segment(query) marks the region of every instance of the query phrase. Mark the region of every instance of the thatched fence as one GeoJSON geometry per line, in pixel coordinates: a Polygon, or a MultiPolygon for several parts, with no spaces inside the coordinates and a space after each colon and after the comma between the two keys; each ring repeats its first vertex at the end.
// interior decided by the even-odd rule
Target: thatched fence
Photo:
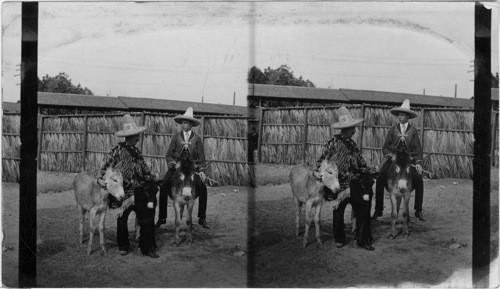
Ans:
{"type": "MultiPolygon", "coordinates": [[[[339,132],[332,129],[332,124],[338,122],[337,110],[339,106],[329,107],[303,107],[262,109],[260,118],[259,151],[258,156],[261,163],[282,164],[293,164],[302,163],[313,164],[322,153],[323,146],[330,137],[339,132]]],[[[424,167],[429,170],[438,178],[457,178],[472,179],[473,140],[473,109],[424,108],[419,111],[418,116],[409,122],[418,129],[424,152],[424,167]]],[[[348,106],[353,117],[365,119],[364,123],[357,131],[353,138],[360,147],[367,162],[373,166],[382,166],[383,158],[381,149],[389,128],[397,123],[397,119],[390,113],[391,107],[384,107],[372,105],[348,106]]],[[[492,159],[496,160],[498,156],[498,112],[494,112],[492,120],[496,120],[492,126],[492,159]]]]}
{"type": "Polygon", "coordinates": [[[2,118],[2,181],[19,182],[20,172],[19,168],[20,160],[20,149],[21,145],[20,136],[20,113],[12,113],[4,112],[2,118]]]}
{"type": "MultiPolygon", "coordinates": [[[[122,129],[121,124],[123,114],[114,114],[92,115],[39,116],[38,144],[38,169],[46,171],[79,172],[85,170],[96,175],[111,148],[124,138],[116,138],[114,133],[122,129]]],[[[207,175],[216,181],[218,185],[239,185],[244,186],[251,185],[254,179],[254,175],[251,164],[247,162],[247,126],[248,118],[235,116],[202,116],[201,120],[202,124],[192,130],[200,136],[204,143],[206,158],[208,162],[207,169],[207,175]]],[[[146,162],[150,164],[153,171],[159,173],[162,177],[166,172],[166,163],[165,158],[172,136],[180,130],[180,126],[172,120],[174,115],[164,114],[140,113],[132,115],[137,123],[146,125],[148,129],[144,132],[138,145],[145,158],[146,162]]],[[[19,181],[19,115],[4,115],[3,142],[3,181],[19,181]]]]}

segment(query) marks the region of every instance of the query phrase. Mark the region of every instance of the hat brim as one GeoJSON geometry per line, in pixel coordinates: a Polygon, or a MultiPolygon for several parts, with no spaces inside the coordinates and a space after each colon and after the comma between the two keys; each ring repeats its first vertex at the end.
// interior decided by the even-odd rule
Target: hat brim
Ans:
{"type": "Polygon", "coordinates": [[[403,113],[407,113],[410,117],[410,118],[414,118],[418,116],[417,115],[414,111],[403,108],[397,107],[399,108],[394,108],[390,110],[390,111],[393,115],[398,116],[398,113],[403,112],[403,113]]]}
{"type": "Polygon", "coordinates": [[[358,126],[360,124],[365,120],[361,118],[357,119],[353,119],[351,122],[340,124],[341,123],[336,123],[332,125],[332,128],[337,129],[347,128],[352,127],[358,126]]]}
{"type": "Polygon", "coordinates": [[[181,124],[183,120],[187,120],[192,122],[193,123],[193,127],[195,127],[201,124],[201,122],[197,119],[195,118],[182,115],[180,115],[175,117],[174,116],[174,121],[178,123],[179,124],[181,124]]]}
{"type": "Polygon", "coordinates": [[[124,130],[119,131],[115,133],[115,136],[119,137],[123,137],[135,135],[139,134],[145,131],[148,128],[145,126],[138,126],[137,129],[130,131],[125,132],[124,130]]]}

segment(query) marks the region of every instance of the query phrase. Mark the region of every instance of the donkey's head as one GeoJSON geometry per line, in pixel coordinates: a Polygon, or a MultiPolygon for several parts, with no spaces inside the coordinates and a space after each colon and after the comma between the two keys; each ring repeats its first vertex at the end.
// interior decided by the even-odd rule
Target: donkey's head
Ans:
{"type": "Polygon", "coordinates": [[[410,191],[412,187],[410,170],[411,168],[410,156],[407,149],[401,148],[403,149],[398,148],[395,152],[393,159],[393,163],[389,170],[389,181],[396,185],[398,190],[402,192],[407,190],[410,191]]]}
{"type": "Polygon", "coordinates": [[[340,189],[340,185],[338,179],[338,168],[336,164],[333,162],[329,161],[325,160],[323,160],[319,169],[319,173],[321,178],[321,182],[332,191],[336,192],[340,189]]]}
{"type": "Polygon", "coordinates": [[[123,177],[120,171],[110,167],[106,170],[104,177],[103,177],[106,188],[107,191],[118,200],[122,200],[125,196],[123,186],[123,177]]]}
{"type": "Polygon", "coordinates": [[[173,176],[172,191],[175,194],[181,194],[182,198],[186,201],[188,201],[192,198],[194,198],[194,194],[195,186],[194,187],[195,179],[196,167],[192,160],[188,157],[189,158],[182,158],[180,161],[180,167],[176,171],[173,176]]]}

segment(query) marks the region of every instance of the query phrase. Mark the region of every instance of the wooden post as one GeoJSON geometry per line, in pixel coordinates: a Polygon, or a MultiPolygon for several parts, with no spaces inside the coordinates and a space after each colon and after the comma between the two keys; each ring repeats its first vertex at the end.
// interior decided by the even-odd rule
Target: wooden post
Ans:
{"type": "Polygon", "coordinates": [[[424,151],[424,124],[425,110],[423,107],[421,110],[421,119],[420,136],[422,151],[424,151]]]}
{"type": "Polygon", "coordinates": [[[492,128],[491,137],[492,135],[491,144],[491,155],[492,165],[494,168],[496,160],[495,153],[495,149],[496,137],[497,139],[496,133],[498,122],[498,113],[494,112],[492,115],[493,118],[491,124],[492,128]]]}
{"type": "Polygon", "coordinates": [[[41,152],[42,146],[43,130],[44,116],[40,115],[39,114],[40,121],[40,125],[38,133],[38,144],[37,149],[38,149],[37,153],[37,157],[38,169],[41,170],[41,152]]]}
{"type": "MultiPolygon", "coordinates": [[[[140,151],[143,152],[143,145],[144,137],[144,133],[141,133],[140,136],[140,151]]],[[[144,127],[145,123],[145,113],[143,110],[141,113],[141,118],[140,122],[144,127]]]]}
{"type": "Polygon", "coordinates": [[[305,108],[305,116],[303,134],[303,142],[302,157],[303,163],[306,163],[306,156],[307,140],[308,122],[308,108],[305,108]]]}
{"type": "MultiPolygon", "coordinates": [[[[364,124],[364,120],[361,124],[360,135],[360,140],[359,144],[360,150],[362,153],[363,144],[363,140],[364,124]]],[[[365,119],[365,106],[363,103],[361,106],[361,115],[362,119],[365,119]]]]}
{"type": "Polygon", "coordinates": [[[258,149],[257,147],[258,155],[258,162],[261,162],[261,149],[263,130],[263,126],[264,110],[261,106],[260,108],[261,112],[260,111],[259,123],[258,142],[258,149]]]}
{"type": "Polygon", "coordinates": [[[88,123],[88,117],[89,116],[85,115],[84,120],[84,131],[83,136],[82,155],[82,160],[83,164],[82,171],[85,171],[86,169],[86,155],[87,147],[88,131],[88,127],[87,129],[88,123]]]}
{"type": "Polygon", "coordinates": [[[205,116],[202,116],[201,119],[201,130],[200,134],[202,142],[203,146],[204,144],[204,134],[205,120],[205,116]]]}

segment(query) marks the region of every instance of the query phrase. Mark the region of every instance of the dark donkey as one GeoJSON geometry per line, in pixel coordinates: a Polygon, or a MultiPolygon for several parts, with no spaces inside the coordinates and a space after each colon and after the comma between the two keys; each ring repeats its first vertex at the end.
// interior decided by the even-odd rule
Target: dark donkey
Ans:
{"type": "Polygon", "coordinates": [[[409,152],[405,149],[397,149],[395,154],[391,155],[392,163],[388,170],[388,177],[386,187],[390,195],[391,205],[392,209],[391,214],[392,222],[391,231],[389,238],[395,239],[396,235],[396,224],[399,212],[402,197],[404,199],[403,214],[403,237],[409,237],[409,231],[408,226],[410,222],[409,205],[411,194],[413,190],[412,179],[412,170],[416,169],[412,167],[409,152]]]}
{"type": "Polygon", "coordinates": [[[180,159],[180,165],[175,172],[172,178],[172,186],[169,192],[169,196],[173,203],[175,214],[175,225],[176,229],[174,245],[179,246],[180,242],[179,232],[185,205],[187,208],[186,224],[187,228],[186,235],[188,246],[193,243],[191,231],[192,229],[192,213],[195,201],[198,196],[196,188],[196,184],[201,182],[201,178],[196,172],[196,166],[190,157],[180,159]]]}

